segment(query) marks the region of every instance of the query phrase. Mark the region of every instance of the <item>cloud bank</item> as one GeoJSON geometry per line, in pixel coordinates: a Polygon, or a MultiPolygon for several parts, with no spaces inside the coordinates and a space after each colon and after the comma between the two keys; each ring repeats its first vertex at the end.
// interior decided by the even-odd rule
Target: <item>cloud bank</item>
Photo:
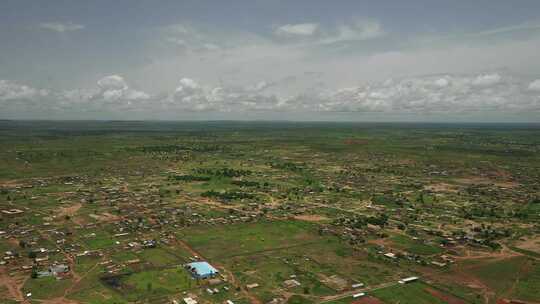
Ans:
{"type": "Polygon", "coordinates": [[[0,80],[0,107],[14,111],[24,110],[34,112],[45,111],[59,113],[90,113],[97,112],[124,115],[128,118],[130,113],[138,113],[138,117],[157,117],[161,112],[169,115],[191,113],[233,113],[237,114],[254,112],[273,113],[311,113],[323,116],[327,113],[381,113],[394,115],[399,114],[445,115],[456,116],[464,114],[489,114],[498,113],[518,115],[523,114],[540,116],[540,79],[531,79],[519,77],[506,73],[496,73],[434,75],[393,79],[344,88],[312,90],[291,96],[281,96],[267,91],[270,82],[260,82],[246,87],[216,86],[201,84],[195,80],[187,77],[181,78],[175,88],[161,94],[151,94],[131,88],[121,75],[109,75],[98,80],[95,88],[66,91],[55,91],[40,89],[6,80],[0,80]]]}

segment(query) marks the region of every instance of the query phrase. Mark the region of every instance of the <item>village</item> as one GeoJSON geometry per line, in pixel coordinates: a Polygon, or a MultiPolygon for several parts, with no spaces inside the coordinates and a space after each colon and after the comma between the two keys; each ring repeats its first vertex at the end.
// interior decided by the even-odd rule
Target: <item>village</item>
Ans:
{"type": "MultiPolygon", "coordinates": [[[[475,168],[469,168],[464,179],[462,167],[434,163],[425,166],[389,154],[368,151],[360,156],[347,149],[363,149],[364,142],[333,143],[345,151],[339,155],[319,149],[305,159],[305,147],[273,150],[262,142],[256,150],[247,146],[216,143],[214,139],[193,143],[187,134],[183,144],[149,144],[126,148],[123,153],[136,159],[123,167],[105,167],[97,174],[76,173],[21,178],[0,184],[0,261],[1,294],[14,303],[237,303],[394,303],[395,296],[413,294],[422,303],[491,303],[495,300],[531,303],[489,285],[470,272],[508,260],[515,267],[538,267],[539,254],[531,243],[538,239],[538,211],[525,213],[523,207],[535,209],[540,180],[531,177],[523,166],[511,177],[475,168]]],[[[17,152],[18,161],[38,162],[39,155],[17,152]]]]}

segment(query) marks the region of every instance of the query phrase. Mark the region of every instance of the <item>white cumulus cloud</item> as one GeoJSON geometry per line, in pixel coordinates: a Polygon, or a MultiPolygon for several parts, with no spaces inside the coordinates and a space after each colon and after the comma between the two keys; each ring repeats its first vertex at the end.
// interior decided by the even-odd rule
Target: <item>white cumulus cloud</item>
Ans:
{"type": "Polygon", "coordinates": [[[319,26],[318,24],[314,23],[302,23],[298,24],[287,24],[279,27],[275,29],[274,33],[277,35],[294,36],[310,36],[315,34],[319,26]]]}
{"type": "Polygon", "coordinates": [[[101,91],[93,96],[92,95],[92,99],[97,101],[101,100],[107,102],[123,102],[129,104],[134,101],[146,100],[150,98],[150,95],[144,92],[135,90],[130,88],[127,83],[122,76],[118,75],[111,75],[104,77],[97,81],[97,85],[101,91]]]}
{"type": "Polygon", "coordinates": [[[495,74],[488,74],[480,75],[475,78],[472,83],[475,85],[480,86],[489,86],[494,85],[500,82],[501,80],[501,76],[497,73],[493,73],[495,74]]]}
{"type": "Polygon", "coordinates": [[[398,81],[384,81],[356,87],[328,92],[312,97],[318,104],[313,107],[327,111],[358,112],[415,113],[442,113],[451,114],[480,112],[493,113],[540,111],[540,101],[526,92],[527,87],[523,80],[497,74],[482,74],[478,75],[448,75],[443,78],[436,76],[414,77],[405,78],[398,81]]]}
{"type": "Polygon", "coordinates": [[[442,88],[446,87],[451,83],[445,78],[440,78],[435,81],[435,85],[438,87],[442,88]]]}
{"type": "Polygon", "coordinates": [[[25,100],[31,100],[49,95],[49,91],[44,89],[37,89],[29,86],[6,80],[0,80],[0,101],[25,100]]]}

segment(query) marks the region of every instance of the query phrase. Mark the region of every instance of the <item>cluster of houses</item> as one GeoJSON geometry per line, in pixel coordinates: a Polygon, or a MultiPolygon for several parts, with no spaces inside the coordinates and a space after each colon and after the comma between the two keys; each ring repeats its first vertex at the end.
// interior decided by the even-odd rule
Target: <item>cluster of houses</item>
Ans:
{"type": "Polygon", "coordinates": [[[48,270],[38,271],[35,273],[37,277],[41,277],[52,276],[57,277],[55,278],[60,279],[69,274],[70,268],[68,265],[62,264],[53,264],[46,269],[48,270]]]}
{"type": "MultiPolygon", "coordinates": [[[[41,276],[53,274],[66,273],[57,271],[56,265],[67,265],[68,258],[76,259],[90,256],[103,257],[120,250],[138,251],[156,247],[160,244],[169,244],[175,241],[176,237],[174,230],[193,225],[223,225],[240,222],[250,222],[259,220],[262,214],[253,207],[246,206],[245,210],[239,209],[224,215],[207,216],[205,212],[196,211],[201,206],[197,203],[187,203],[181,206],[172,206],[164,202],[161,196],[159,186],[151,185],[141,191],[127,191],[127,182],[122,178],[106,178],[101,181],[92,181],[85,177],[74,176],[46,179],[30,180],[28,184],[4,188],[2,193],[16,204],[18,200],[31,200],[38,204],[43,204],[44,210],[31,210],[25,207],[11,208],[0,208],[0,216],[4,219],[5,229],[0,231],[0,237],[13,245],[11,250],[5,252],[0,261],[0,265],[6,265],[11,273],[31,273],[34,269],[41,276]],[[59,205],[71,206],[75,204],[92,209],[97,211],[73,219],[56,215],[60,213],[60,208],[47,209],[45,201],[50,201],[51,197],[59,205]],[[113,245],[105,248],[89,249],[88,244],[94,239],[105,237],[92,231],[106,230],[114,241],[113,245]],[[28,194],[41,192],[34,189],[50,187],[54,185],[61,185],[77,190],[56,193],[28,194]],[[36,224],[26,219],[30,217],[40,219],[36,224]],[[72,220],[72,225],[68,226],[62,224],[68,220],[72,220]],[[102,186],[102,182],[113,186],[102,186]],[[29,257],[29,251],[35,252],[29,257]],[[148,239],[145,235],[153,235],[148,239]]],[[[119,262],[108,259],[100,263],[107,274],[117,274],[128,265],[140,263],[137,259],[119,262]]]]}

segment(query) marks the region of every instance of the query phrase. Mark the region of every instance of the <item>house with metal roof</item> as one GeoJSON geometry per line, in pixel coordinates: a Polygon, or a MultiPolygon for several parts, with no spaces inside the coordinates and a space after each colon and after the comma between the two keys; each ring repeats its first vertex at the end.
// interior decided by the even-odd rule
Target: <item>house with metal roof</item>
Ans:
{"type": "Polygon", "coordinates": [[[193,262],[185,265],[185,268],[189,271],[192,276],[198,279],[210,278],[218,274],[219,272],[218,270],[208,263],[204,261],[200,261],[198,262],[193,262]]]}

